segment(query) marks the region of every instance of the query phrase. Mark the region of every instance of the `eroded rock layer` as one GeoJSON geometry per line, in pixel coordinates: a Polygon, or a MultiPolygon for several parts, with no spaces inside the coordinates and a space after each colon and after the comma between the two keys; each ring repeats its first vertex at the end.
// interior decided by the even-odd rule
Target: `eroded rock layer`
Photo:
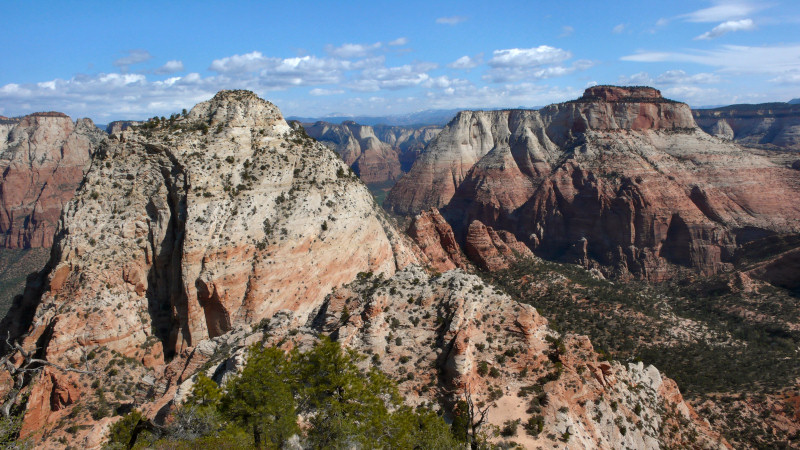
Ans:
{"type": "Polygon", "coordinates": [[[709,274],[728,268],[736,245],[771,234],[797,232],[800,227],[800,206],[793,199],[800,195],[800,174],[735,145],[708,135],[696,126],[687,105],[663,99],[655,89],[600,86],[588,89],[581,99],[536,110],[461,112],[430,145],[409,173],[391,191],[384,206],[404,215],[432,206],[441,207],[461,243],[474,219],[494,229],[511,231],[519,240],[545,257],[604,266],[608,272],[623,276],[630,274],[654,280],[669,278],[673,265],[688,266],[709,274]]]}
{"type": "Polygon", "coordinates": [[[91,155],[106,135],[88,119],[79,119],[76,123],[63,113],[34,113],[16,120],[0,120],[0,171],[2,175],[0,188],[0,248],[19,248],[51,247],[55,229],[63,207],[73,196],[89,166],[91,155]]]}
{"type": "Polygon", "coordinates": [[[768,103],[764,104],[733,105],[720,108],[694,110],[693,114],[699,127],[708,133],[712,135],[746,145],[753,145],[786,150],[800,151],[800,105],[785,103],[768,103]]]}
{"type": "Polygon", "coordinates": [[[345,165],[333,152],[290,128],[275,106],[246,91],[221,91],[212,100],[198,104],[184,117],[148,123],[120,134],[99,150],[81,188],[64,212],[47,273],[36,283],[29,284],[25,297],[18,299],[1,326],[13,336],[25,335],[25,346],[36,346],[51,360],[79,361],[84,348],[100,345],[154,366],[207,338],[217,337],[240,325],[254,323],[284,308],[302,318],[317,306],[333,287],[348,282],[361,270],[389,274],[416,258],[387,223],[363,183],[348,174],[345,165]]]}
{"type": "Polygon", "coordinates": [[[430,126],[418,128],[383,126],[372,127],[349,121],[338,125],[322,122],[317,122],[304,127],[309,135],[335,150],[365,183],[372,184],[396,181],[403,173],[409,169],[425,144],[435,136],[439,128],[430,126]]]}

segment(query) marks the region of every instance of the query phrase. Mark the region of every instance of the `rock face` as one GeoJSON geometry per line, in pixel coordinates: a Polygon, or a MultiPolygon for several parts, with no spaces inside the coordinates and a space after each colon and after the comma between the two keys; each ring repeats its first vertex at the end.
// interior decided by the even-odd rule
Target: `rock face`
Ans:
{"type": "Polygon", "coordinates": [[[698,126],[709,134],[745,145],[796,151],[800,151],[800,105],[787,103],[767,103],[763,104],[753,104],[733,105],[720,108],[692,110],[698,126]]]}
{"type": "Polygon", "coordinates": [[[48,247],[52,245],[53,237],[62,209],[73,196],[89,166],[91,154],[105,138],[105,133],[95,127],[90,119],[81,119],[73,123],[69,117],[60,113],[35,113],[16,120],[5,120],[0,123],[0,169],[2,173],[0,190],[0,248],[19,248],[48,247]]]}
{"type": "Polygon", "coordinates": [[[404,171],[407,171],[426,143],[434,137],[438,128],[434,127],[411,128],[403,127],[377,126],[375,128],[348,121],[338,125],[322,122],[304,126],[308,135],[327,145],[337,152],[342,158],[359,176],[365,183],[372,184],[396,181],[404,171]]]}
{"type": "Polygon", "coordinates": [[[600,266],[612,274],[661,280],[670,276],[673,265],[692,267],[708,274],[727,268],[737,245],[765,235],[800,231],[800,206],[793,199],[800,195],[800,178],[796,171],[779,166],[736,145],[711,137],[695,126],[690,109],[685,104],[664,100],[655,89],[600,86],[588,89],[582,98],[536,111],[515,110],[461,113],[443,130],[409,172],[391,191],[384,206],[404,215],[432,206],[439,206],[462,244],[474,220],[496,230],[507,230],[543,257],[600,266]]]}
{"type": "Polygon", "coordinates": [[[461,252],[452,229],[436,208],[432,208],[428,211],[425,211],[417,215],[409,226],[407,233],[422,251],[433,269],[443,272],[457,268],[467,268],[467,263],[461,252]]]}
{"type": "Polygon", "coordinates": [[[352,280],[358,272],[371,271],[388,275],[416,259],[398,233],[393,230],[361,181],[347,174],[347,167],[327,148],[291,129],[275,106],[246,91],[221,91],[212,100],[198,104],[184,117],[148,123],[122,133],[97,151],[84,183],[66,209],[58,231],[47,273],[29,285],[25,296],[17,300],[0,328],[13,336],[24,336],[24,346],[38,346],[42,355],[54,361],[77,362],[86,348],[101,346],[153,366],[205,340],[273,315],[277,310],[292,310],[299,321],[319,305],[332,288],[352,280]]]}
{"type": "Polygon", "coordinates": [[[134,126],[142,125],[140,124],[144,123],[140,121],[125,120],[121,121],[114,121],[109,123],[106,128],[106,132],[110,135],[114,134],[118,135],[122,132],[134,126]]]}
{"type": "MultiPolygon", "coordinates": [[[[456,269],[431,279],[420,267],[410,266],[388,280],[377,277],[363,279],[336,291],[327,299],[307,327],[311,330],[331,335],[344,345],[373,356],[371,361],[399,382],[401,391],[411,405],[429,402],[452,405],[469,392],[473,401],[489,404],[488,423],[502,428],[505,422],[519,419],[524,425],[533,417],[540,417],[542,429],[536,436],[528,435],[522,427],[509,439],[527,448],[654,448],[669,447],[724,448],[722,441],[683,399],[674,381],[663,376],[655,367],[600,360],[587,337],[572,335],[558,336],[532,306],[515,302],[474,276],[456,269]],[[692,434],[698,439],[690,445],[692,434]]],[[[267,343],[278,343],[284,338],[282,328],[277,321],[266,328],[272,336],[267,343]]],[[[302,341],[304,333],[315,334],[303,328],[295,340],[302,341]]]]}
{"type": "Polygon", "coordinates": [[[504,230],[497,231],[476,220],[469,225],[465,241],[465,250],[470,259],[484,269],[492,271],[506,268],[520,257],[533,256],[531,250],[526,246],[518,241],[512,233],[504,230]]]}

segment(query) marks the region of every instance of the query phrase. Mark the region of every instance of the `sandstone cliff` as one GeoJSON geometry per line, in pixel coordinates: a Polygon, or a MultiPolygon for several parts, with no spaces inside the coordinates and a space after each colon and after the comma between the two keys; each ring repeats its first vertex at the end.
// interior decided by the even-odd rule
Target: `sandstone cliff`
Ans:
{"type": "Polygon", "coordinates": [[[734,144],[709,136],[695,126],[689,106],[664,99],[652,88],[589,87],[581,99],[533,111],[517,110],[460,113],[431,144],[409,173],[392,190],[384,205],[404,215],[432,206],[440,206],[462,244],[469,226],[475,219],[496,230],[507,230],[542,256],[603,267],[609,272],[623,276],[632,274],[654,280],[668,278],[672,264],[692,267],[709,274],[727,268],[737,245],[770,234],[800,231],[800,207],[791,199],[800,194],[800,177],[797,172],[777,165],[734,144]]]}
{"type": "Polygon", "coordinates": [[[396,181],[403,173],[409,169],[423,148],[436,134],[439,128],[431,126],[417,128],[388,126],[364,126],[351,121],[346,121],[339,125],[322,122],[304,125],[308,135],[327,145],[337,152],[342,158],[359,176],[365,183],[374,184],[396,181]]]}
{"type": "Polygon", "coordinates": [[[693,114],[699,127],[709,134],[745,145],[760,146],[771,148],[796,151],[800,151],[800,105],[785,103],[766,103],[757,104],[734,105],[711,109],[699,109],[693,110],[693,114]]]}
{"type": "Polygon", "coordinates": [[[48,358],[78,361],[82,348],[101,345],[122,354],[155,363],[213,336],[218,336],[241,324],[257,322],[281,309],[292,309],[300,318],[318,305],[331,288],[351,280],[358,272],[369,270],[390,275],[414,258],[374,204],[365,186],[349,174],[345,165],[331,151],[291,130],[275,106],[246,91],[222,91],[209,101],[197,105],[185,118],[148,123],[111,140],[98,151],[82,186],[63,214],[46,277],[38,290],[30,285],[26,297],[17,301],[1,327],[16,337],[24,333],[26,345],[38,345],[48,358]]]}
{"type": "Polygon", "coordinates": [[[7,120],[0,124],[0,169],[2,173],[0,184],[0,248],[15,248],[48,247],[52,245],[54,232],[63,207],[73,196],[89,166],[92,151],[105,139],[105,133],[95,127],[90,119],[80,119],[75,123],[66,115],[59,113],[36,113],[14,120],[7,120]]]}

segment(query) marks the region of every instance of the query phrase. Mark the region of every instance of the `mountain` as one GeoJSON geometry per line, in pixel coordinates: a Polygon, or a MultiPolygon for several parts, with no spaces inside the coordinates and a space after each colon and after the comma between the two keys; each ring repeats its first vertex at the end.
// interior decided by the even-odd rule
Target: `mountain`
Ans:
{"type": "Polygon", "coordinates": [[[800,104],[800,98],[796,98],[794,99],[790,100],[786,103],[793,104],[800,104]]]}
{"type": "Polygon", "coordinates": [[[379,125],[374,127],[347,121],[339,125],[323,122],[303,125],[308,135],[335,150],[366,184],[382,184],[395,182],[402,174],[408,170],[424,147],[441,129],[435,126],[413,127],[403,127],[379,125]]]}
{"type": "Polygon", "coordinates": [[[800,174],[727,141],[710,137],[696,126],[689,106],[663,98],[656,89],[599,86],[589,88],[579,100],[548,106],[540,110],[462,111],[431,143],[412,168],[391,190],[383,206],[397,214],[412,215],[431,207],[441,208],[461,244],[475,220],[493,229],[508,231],[542,257],[593,266],[617,277],[635,276],[657,281],[671,277],[679,267],[688,267],[707,274],[729,269],[737,246],[770,235],[800,232],[800,207],[790,200],[800,194],[800,174]]]}
{"type": "Polygon", "coordinates": [[[795,151],[800,151],[800,105],[791,101],[787,103],[742,104],[710,109],[694,109],[693,114],[698,126],[708,133],[715,136],[736,142],[743,145],[795,151]]]}
{"type": "Polygon", "coordinates": [[[80,119],[75,122],[62,113],[51,112],[33,114],[13,120],[7,119],[0,122],[0,169],[3,175],[0,181],[0,234],[4,237],[0,241],[0,247],[18,249],[51,246],[56,225],[60,217],[62,208],[72,197],[90,163],[91,155],[105,138],[105,133],[95,127],[90,119],[80,119]]]}
{"type": "Polygon", "coordinates": [[[412,113],[382,116],[327,115],[322,117],[310,117],[290,116],[286,120],[295,120],[303,123],[328,122],[326,123],[339,124],[345,122],[355,122],[364,125],[373,126],[378,125],[419,127],[431,125],[436,126],[441,126],[450,121],[460,109],[430,109],[412,113]]]}
{"type": "Polygon", "coordinates": [[[41,447],[101,448],[112,425],[134,408],[160,430],[189,394],[200,372],[223,384],[245,365],[246,349],[254,344],[303,349],[325,334],[357,352],[373,354],[368,363],[379,366],[399,383],[409,405],[431,402],[450,418],[461,399],[474,400],[479,408],[489,407],[489,424],[528,423],[532,436],[521,433],[513,439],[534,445],[652,448],[693,445],[722,449],[725,441],[684,401],[676,384],[650,365],[605,361],[585,337],[554,331],[532,306],[522,305],[478,278],[457,269],[440,275],[421,268],[431,260],[393,227],[367,190],[333,151],[286,123],[277,107],[247,91],[222,91],[184,115],[174,115],[168,120],[153,120],[111,136],[93,154],[89,171],[59,221],[49,262],[41,273],[28,279],[27,287],[0,325],[0,333],[7,334],[3,413],[24,412],[19,436],[41,447]]]}

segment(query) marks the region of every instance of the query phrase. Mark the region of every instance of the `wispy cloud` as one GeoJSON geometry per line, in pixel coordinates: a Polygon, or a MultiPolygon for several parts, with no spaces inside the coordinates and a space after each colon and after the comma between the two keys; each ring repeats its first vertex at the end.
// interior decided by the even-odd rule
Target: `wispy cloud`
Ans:
{"type": "Polygon", "coordinates": [[[408,43],[408,39],[405,37],[401,37],[396,39],[389,42],[388,43],[389,46],[400,46],[405,45],[408,43]]]}
{"type": "Polygon", "coordinates": [[[767,8],[771,6],[768,2],[760,1],[734,0],[715,0],[713,6],[679,16],[679,18],[692,22],[720,22],[743,18],[753,14],[753,13],[767,8]]]}
{"type": "Polygon", "coordinates": [[[559,37],[566,37],[570,36],[575,33],[573,32],[575,31],[574,27],[570,26],[562,26],[562,31],[559,37]]]}
{"type": "Polygon", "coordinates": [[[184,66],[182,61],[178,60],[169,60],[162,66],[155,70],[155,74],[171,74],[184,71],[184,66]]]}
{"type": "Polygon", "coordinates": [[[653,78],[646,72],[641,72],[628,76],[620,76],[618,82],[623,85],[646,85],[653,86],[676,85],[697,85],[718,83],[720,80],[720,76],[712,73],[699,73],[691,75],[682,70],[669,70],[653,78]]]}
{"type": "Polygon", "coordinates": [[[326,96],[342,94],[346,91],[340,89],[330,89],[314,88],[309,91],[309,94],[315,96],[326,96]]]}
{"type": "Polygon", "coordinates": [[[722,71],[734,73],[742,73],[779,74],[789,71],[800,70],[800,44],[761,46],[761,47],[725,45],[709,51],[691,50],[684,52],[650,52],[646,51],[621,57],[623,61],[642,62],[685,62],[701,64],[718,68],[722,71]]]}
{"type": "Polygon", "coordinates": [[[362,58],[381,48],[382,44],[380,41],[372,44],[358,44],[346,43],[338,47],[331,45],[326,46],[326,52],[333,56],[349,59],[356,58],[362,58]]]}
{"type": "Polygon", "coordinates": [[[482,63],[482,54],[471,57],[466,55],[459,58],[453,62],[447,65],[448,67],[456,69],[471,69],[478,66],[482,63]]]}
{"type": "Polygon", "coordinates": [[[113,63],[114,66],[119,67],[122,71],[127,71],[129,66],[148,61],[148,60],[152,59],[152,55],[147,50],[141,49],[135,49],[126,51],[126,55],[120,58],[116,59],[113,63]]]}
{"type": "Polygon", "coordinates": [[[625,31],[626,27],[626,25],[621,23],[612,28],[612,33],[616,34],[620,34],[625,31]]]}
{"type": "Polygon", "coordinates": [[[450,16],[448,17],[440,17],[436,19],[436,23],[438,24],[451,25],[455,25],[463,22],[467,20],[467,17],[463,16],[450,16]]]}
{"type": "Polygon", "coordinates": [[[755,23],[750,19],[738,20],[726,21],[715,27],[713,29],[694,38],[696,40],[706,40],[719,37],[730,32],[751,30],[755,29],[755,23]]]}

